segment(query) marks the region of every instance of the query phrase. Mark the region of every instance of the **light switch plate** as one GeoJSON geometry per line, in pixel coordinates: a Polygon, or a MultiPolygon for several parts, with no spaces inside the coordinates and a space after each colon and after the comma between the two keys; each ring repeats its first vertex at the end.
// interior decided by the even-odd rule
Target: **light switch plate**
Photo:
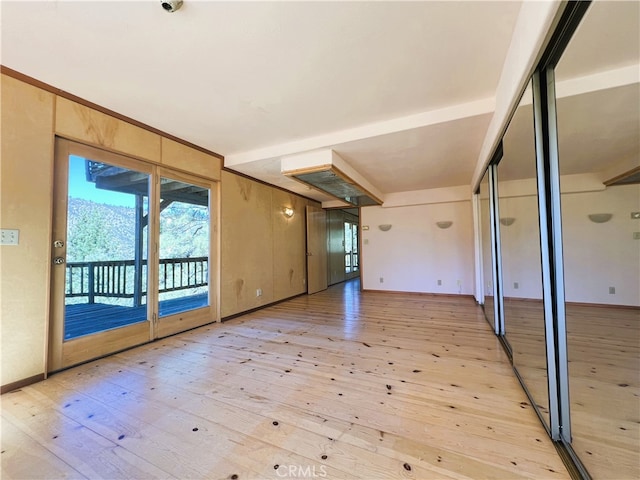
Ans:
{"type": "Polygon", "coordinates": [[[0,245],[19,245],[19,229],[0,229],[0,245]]]}

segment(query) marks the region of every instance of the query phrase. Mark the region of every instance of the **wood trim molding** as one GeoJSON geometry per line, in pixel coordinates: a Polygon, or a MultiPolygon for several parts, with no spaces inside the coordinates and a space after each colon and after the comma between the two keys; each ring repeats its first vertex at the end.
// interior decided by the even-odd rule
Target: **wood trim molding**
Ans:
{"type": "MultiPolygon", "coordinates": [[[[289,194],[297,196],[313,203],[321,207],[322,202],[303,195],[299,193],[293,192],[283,187],[276,185],[271,184],[259,179],[252,177],[248,175],[228,168],[223,166],[221,170],[228,173],[233,174],[238,176],[258,183],[275,189],[280,190],[289,194]]],[[[345,208],[344,206],[340,208],[345,208]]]]}
{"type": "Polygon", "coordinates": [[[602,183],[607,186],[611,186],[624,179],[633,175],[640,173],[640,166],[633,168],[632,169],[607,180],[602,183]]]}
{"type": "Polygon", "coordinates": [[[472,300],[476,303],[475,297],[471,294],[451,294],[443,293],[421,292],[397,291],[384,290],[372,289],[362,289],[363,292],[380,293],[389,294],[393,294],[412,295],[419,296],[438,297],[449,298],[453,297],[458,298],[466,298],[472,300]]]}
{"type": "Polygon", "coordinates": [[[0,394],[4,394],[13,391],[30,385],[41,381],[45,379],[45,375],[46,374],[43,373],[30,377],[14,382],[9,383],[0,387],[0,394]]]}
{"type": "Polygon", "coordinates": [[[241,312],[236,313],[222,318],[220,322],[225,322],[248,314],[282,303],[293,299],[302,296],[307,296],[306,290],[305,292],[298,294],[285,298],[263,305],[241,312]]]}
{"type": "MultiPolygon", "coordinates": [[[[577,302],[566,301],[565,304],[567,306],[580,307],[603,308],[611,308],[631,310],[640,310],[640,306],[629,305],[609,304],[599,303],[577,302]]],[[[542,304],[544,300],[540,299],[525,298],[511,297],[504,297],[504,300],[513,303],[519,303],[542,304]]]]}
{"type": "Polygon", "coordinates": [[[193,149],[220,159],[224,163],[224,156],[206,149],[170,134],[121,114],[60,89],[39,80],[0,64],[0,73],[1,73],[41,89],[95,110],[156,134],[168,139],[178,142],[193,149]]]}

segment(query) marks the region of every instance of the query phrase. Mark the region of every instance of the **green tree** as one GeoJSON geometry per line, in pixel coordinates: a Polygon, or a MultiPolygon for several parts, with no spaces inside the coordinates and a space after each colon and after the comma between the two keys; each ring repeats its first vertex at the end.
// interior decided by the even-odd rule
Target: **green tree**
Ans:
{"type": "Polygon", "coordinates": [[[102,211],[92,205],[87,209],[82,209],[70,224],[68,239],[67,256],[69,262],[78,262],[95,261],[112,259],[114,253],[110,239],[109,224],[106,217],[102,211]]]}

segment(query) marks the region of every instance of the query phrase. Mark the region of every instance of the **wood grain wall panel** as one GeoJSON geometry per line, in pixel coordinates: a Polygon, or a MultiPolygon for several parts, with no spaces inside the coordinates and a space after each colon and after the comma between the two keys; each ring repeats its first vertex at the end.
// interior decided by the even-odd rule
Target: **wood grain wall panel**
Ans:
{"type": "Polygon", "coordinates": [[[146,130],[59,96],[56,99],[56,108],[55,129],[56,133],[67,138],[91,144],[122,153],[151,161],[157,163],[161,162],[161,137],[157,134],[146,130]]]}
{"type": "Polygon", "coordinates": [[[306,244],[305,239],[306,231],[305,214],[306,200],[296,195],[285,192],[281,190],[273,189],[272,196],[273,244],[274,301],[282,299],[306,292],[306,244]],[[285,207],[293,208],[294,214],[290,219],[282,213],[285,207]]]}
{"type": "Polygon", "coordinates": [[[218,158],[199,151],[170,139],[162,137],[161,142],[162,151],[161,156],[161,161],[163,165],[214,180],[220,180],[221,167],[222,161],[218,158]]]}
{"type": "Polygon", "coordinates": [[[50,246],[52,200],[54,95],[2,74],[1,82],[0,221],[2,228],[19,229],[19,246],[0,246],[0,260],[2,301],[0,307],[1,328],[3,333],[1,341],[1,384],[4,385],[41,374],[45,371],[45,357],[49,300],[50,246]]]}
{"type": "Polygon", "coordinates": [[[270,303],[274,301],[273,276],[273,239],[272,196],[273,188],[237,175],[223,171],[221,182],[221,314],[222,318],[270,303]],[[256,296],[257,288],[262,290],[262,296],[256,296]]]}

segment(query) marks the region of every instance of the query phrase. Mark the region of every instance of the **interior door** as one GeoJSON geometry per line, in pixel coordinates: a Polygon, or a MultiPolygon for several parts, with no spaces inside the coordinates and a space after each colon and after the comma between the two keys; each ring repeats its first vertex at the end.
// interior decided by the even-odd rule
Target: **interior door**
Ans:
{"type": "Polygon", "coordinates": [[[313,206],[307,206],[306,209],[307,220],[306,224],[307,228],[307,264],[308,286],[308,294],[312,294],[327,289],[327,285],[328,281],[327,276],[326,225],[326,212],[321,208],[313,206]]]}
{"type": "Polygon", "coordinates": [[[152,188],[152,166],[109,152],[57,138],[55,160],[52,263],[50,337],[48,370],[53,371],[148,341],[152,338],[152,308],[147,296],[149,289],[149,238],[155,238],[148,221],[154,204],[149,201],[152,188]]]}

